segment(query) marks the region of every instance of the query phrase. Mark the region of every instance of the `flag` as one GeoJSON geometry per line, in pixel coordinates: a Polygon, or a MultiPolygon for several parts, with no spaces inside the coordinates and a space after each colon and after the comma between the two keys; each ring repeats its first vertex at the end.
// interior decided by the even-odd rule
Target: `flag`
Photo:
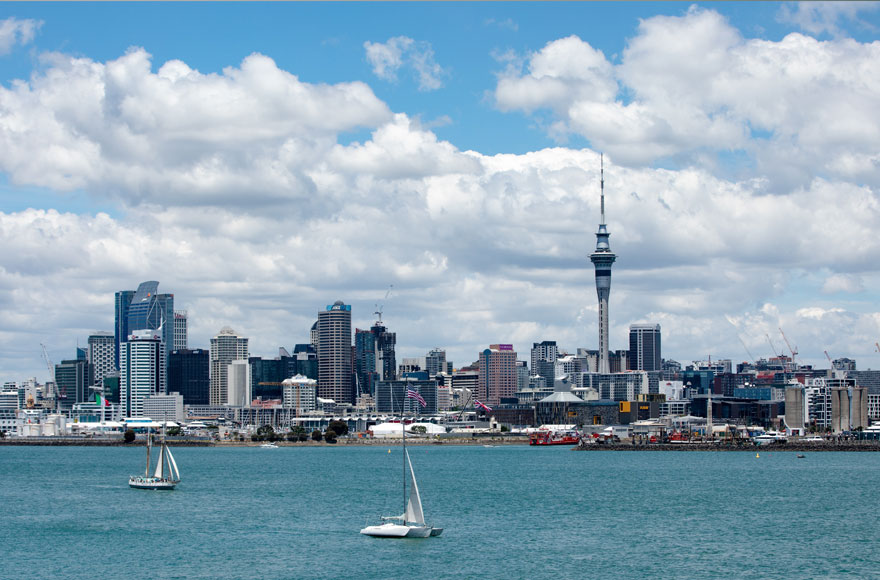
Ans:
{"type": "Polygon", "coordinates": [[[474,402],[475,406],[479,407],[483,409],[488,412],[492,412],[492,408],[483,403],[478,400],[475,399],[474,402]]]}
{"type": "Polygon", "coordinates": [[[416,399],[420,403],[422,407],[426,407],[427,404],[423,397],[416,391],[408,387],[406,397],[416,399]]]}
{"type": "Polygon", "coordinates": [[[96,393],[95,396],[95,402],[100,406],[107,407],[111,406],[108,400],[100,394],[96,393]]]}

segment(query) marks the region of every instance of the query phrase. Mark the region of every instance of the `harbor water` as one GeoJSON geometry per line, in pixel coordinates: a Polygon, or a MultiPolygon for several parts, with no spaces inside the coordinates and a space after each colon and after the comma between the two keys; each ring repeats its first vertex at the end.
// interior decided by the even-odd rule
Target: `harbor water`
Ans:
{"type": "Polygon", "coordinates": [[[880,576],[880,547],[877,542],[880,453],[809,453],[803,458],[787,452],[646,452],[575,452],[568,448],[538,448],[526,446],[422,446],[409,448],[429,525],[445,528],[440,538],[388,540],[361,536],[358,530],[382,516],[403,513],[401,449],[390,446],[174,448],[183,481],[174,492],[130,490],[127,476],[144,472],[144,447],[0,447],[1,579],[52,578],[91,580],[99,578],[206,579],[383,578],[867,578],[880,576]]]}

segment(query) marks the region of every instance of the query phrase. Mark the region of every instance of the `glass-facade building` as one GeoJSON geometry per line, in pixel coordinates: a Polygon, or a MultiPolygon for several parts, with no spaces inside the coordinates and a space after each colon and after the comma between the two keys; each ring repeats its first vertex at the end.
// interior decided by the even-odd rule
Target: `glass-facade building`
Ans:
{"type": "Polygon", "coordinates": [[[205,349],[180,349],[172,351],[169,364],[168,383],[168,392],[177,392],[183,397],[184,405],[208,405],[210,381],[209,376],[209,351],[205,349]]]}

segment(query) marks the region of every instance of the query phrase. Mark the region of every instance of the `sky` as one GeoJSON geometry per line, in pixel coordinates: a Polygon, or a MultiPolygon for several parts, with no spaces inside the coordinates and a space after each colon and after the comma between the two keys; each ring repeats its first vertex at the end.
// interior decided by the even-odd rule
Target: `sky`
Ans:
{"type": "Polygon", "coordinates": [[[681,362],[727,358],[740,362],[790,352],[781,330],[800,361],[827,369],[827,356],[854,358],[859,369],[880,368],[880,236],[880,4],[872,2],[744,3],[457,3],[97,3],[0,3],[0,381],[49,380],[41,343],[53,362],[69,359],[95,330],[113,331],[114,293],[154,279],[189,316],[189,346],[203,349],[224,325],[250,338],[251,356],[274,357],[279,347],[306,342],[318,312],[339,299],[352,306],[353,327],[369,328],[378,312],[397,337],[397,358],[422,356],[433,347],[444,348],[456,367],[472,363],[489,344],[510,343],[525,361],[533,342],[553,339],[566,352],[598,346],[598,309],[591,253],[599,220],[600,154],[604,157],[606,215],[614,263],[609,309],[611,349],[627,349],[630,323],[660,323],[663,357],[681,362]]]}

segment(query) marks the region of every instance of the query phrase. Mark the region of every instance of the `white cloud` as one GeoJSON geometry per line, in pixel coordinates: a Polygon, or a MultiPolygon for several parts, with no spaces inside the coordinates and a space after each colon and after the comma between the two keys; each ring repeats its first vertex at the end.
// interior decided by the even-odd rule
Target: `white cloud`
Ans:
{"type": "Polygon", "coordinates": [[[717,12],[691,7],[682,17],[659,16],[640,21],[638,34],[629,41],[619,65],[613,65],[588,43],[574,36],[554,41],[529,56],[526,74],[509,68],[500,77],[495,90],[496,105],[502,110],[550,110],[557,121],[549,124],[551,134],[577,133],[590,140],[594,147],[608,152],[617,162],[630,165],[650,165],[667,158],[677,159],[682,166],[703,162],[704,154],[722,155],[732,151],[743,152],[776,191],[807,184],[817,174],[880,185],[880,172],[875,145],[880,139],[880,124],[873,112],[880,97],[880,42],[865,44],[846,39],[823,41],[795,33],[777,42],[745,38],[717,12]]]}
{"type": "Polygon", "coordinates": [[[364,44],[367,60],[371,64],[374,73],[381,79],[393,82],[397,80],[397,72],[405,66],[411,68],[415,73],[420,91],[431,91],[443,87],[443,79],[450,73],[436,62],[434,52],[431,44],[425,41],[416,41],[406,36],[392,37],[385,43],[374,43],[367,40],[364,44]]]}
{"type": "MultiPolygon", "coordinates": [[[[519,154],[488,155],[459,149],[404,113],[394,113],[362,83],[306,84],[264,56],[254,55],[218,74],[202,74],[180,60],[164,63],[153,73],[148,53],[137,49],[106,63],[52,54],[43,73],[0,90],[0,167],[13,183],[108,197],[116,202],[117,216],[34,210],[0,212],[0,316],[6,322],[0,338],[0,367],[12,381],[38,369],[40,341],[50,344],[55,359],[70,356],[76,339],[95,329],[112,329],[112,293],[154,278],[190,313],[192,344],[203,346],[225,324],[251,337],[253,353],[270,356],[278,346],[304,342],[319,309],[339,298],[354,305],[354,325],[369,325],[376,301],[394,284],[383,318],[398,335],[400,356],[416,356],[435,346],[445,347],[457,364],[469,364],[489,342],[512,342],[524,359],[532,341],[550,339],[571,350],[596,344],[596,300],[589,254],[598,215],[599,153],[560,147],[519,154]],[[369,130],[368,139],[343,145],[337,135],[356,128],[369,130]]],[[[611,294],[612,347],[625,348],[629,323],[654,320],[663,324],[665,357],[743,357],[740,337],[757,357],[769,354],[765,336],[783,328],[805,357],[866,355],[880,331],[877,307],[880,206],[874,186],[850,179],[840,170],[768,194],[768,179],[759,172],[747,179],[726,178],[699,164],[676,170],[623,164],[606,155],[606,205],[612,247],[617,254],[611,294]]],[[[620,101],[614,67],[584,42],[569,36],[530,60],[527,81],[504,94],[510,111],[546,105],[616,139],[602,107],[618,107],[630,116],[620,129],[647,141],[640,146],[678,151],[685,136],[650,131],[640,116],[663,122],[652,97],[675,91],[630,68],[648,92],[629,103],[620,101]],[[565,86],[580,100],[567,102],[565,86]]],[[[798,35],[785,40],[815,49],[802,54],[823,77],[823,46],[798,35]]],[[[786,94],[796,75],[791,67],[777,87],[767,72],[764,93],[786,94]]],[[[725,24],[698,12],[676,22],[700,16],[722,31],[725,24]]],[[[877,155],[866,139],[852,154],[877,155]]],[[[782,109],[777,114],[798,119],[806,113],[782,109]]],[[[714,121],[707,117],[693,122],[709,131],[714,121]]],[[[869,48],[852,42],[847,50],[860,54],[869,48]]],[[[733,34],[724,46],[746,46],[733,34]]],[[[638,147],[617,137],[620,150],[638,147]]]]}
{"type": "Polygon", "coordinates": [[[24,46],[33,42],[36,33],[42,25],[42,21],[30,19],[17,19],[13,17],[0,21],[0,55],[5,55],[10,53],[16,45],[20,45],[24,46]]]}
{"type": "Polygon", "coordinates": [[[859,276],[846,274],[836,274],[828,277],[823,285],[822,290],[823,294],[831,294],[840,292],[853,293],[863,292],[864,288],[863,282],[859,276]]]}
{"type": "Polygon", "coordinates": [[[782,5],[777,18],[782,22],[796,25],[806,32],[817,35],[826,33],[836,36],[843,34],[840,25],[841,20],[859,23],[859,13],[877,11],[880,6],[875,2],[841,1],[810,1],[806,2],[788,3],[782,5]]]}

